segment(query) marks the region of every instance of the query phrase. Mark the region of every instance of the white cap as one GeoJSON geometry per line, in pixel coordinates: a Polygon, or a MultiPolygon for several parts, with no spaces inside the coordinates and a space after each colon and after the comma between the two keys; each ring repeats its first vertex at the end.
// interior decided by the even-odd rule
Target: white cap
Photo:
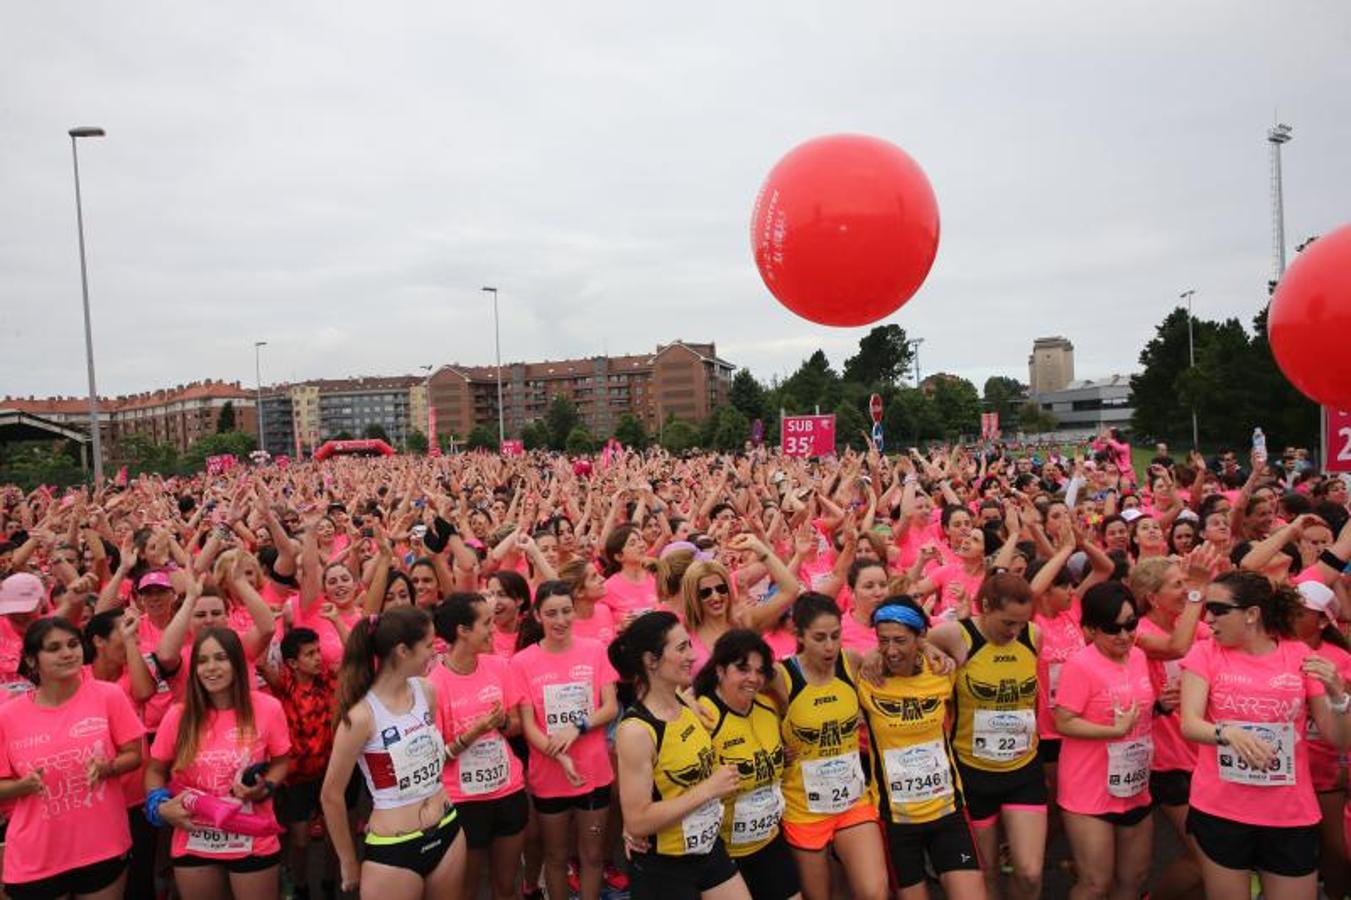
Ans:
{"type": "Polygon", "coordinates": [[[1337,619],[1338,602],[1334,591],[1320,581],[1308,580],[1296,585],[1302,603],[1305,608],[1322,614],[1335,624],[1337,619]]]}

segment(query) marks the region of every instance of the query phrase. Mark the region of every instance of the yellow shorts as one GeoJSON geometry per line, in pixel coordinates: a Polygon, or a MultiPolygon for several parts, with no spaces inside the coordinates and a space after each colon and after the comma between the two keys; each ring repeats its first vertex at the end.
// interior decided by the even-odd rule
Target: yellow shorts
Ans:
{"type": "Polygon", "coordinates": [[[867,797],[858,801],[854,806],[843,812],[808,823],[796,823],[784,820],[781,825],[786,842],[796,849],[815,851],[824,849],[831,841],[837,832],[853,826],[865,823],[880,823],[878,811],[867,797]]]}

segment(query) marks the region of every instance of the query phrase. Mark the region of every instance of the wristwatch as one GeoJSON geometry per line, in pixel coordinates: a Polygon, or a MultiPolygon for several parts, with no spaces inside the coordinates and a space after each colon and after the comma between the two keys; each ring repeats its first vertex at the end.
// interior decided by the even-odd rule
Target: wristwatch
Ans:
{"type": "Polygon", "coordinates": [[[1225,726],[1221,724],[1216,724],[1214,733],[1215,739],[1215,744],[1218,746],[1229,746],[1229,741],[1222,736],[1222,730],[1225,726]]]}
{"type": "Polygon", "coordinates": [[[1199,603],[1204,599],[1204,595],[1202,591],[1193,589],[1188,591],[1186,598],[1188,603],[1199,603]]]}

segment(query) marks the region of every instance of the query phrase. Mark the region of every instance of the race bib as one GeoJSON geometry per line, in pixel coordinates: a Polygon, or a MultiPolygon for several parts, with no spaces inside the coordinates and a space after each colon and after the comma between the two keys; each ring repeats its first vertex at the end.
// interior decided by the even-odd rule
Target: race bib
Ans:
{"type": "Polygon", "coordinates": [[[714,799],[706,802],[680,820],[686,854],[702,855],[709,853],[715,845],[721,829],[723,810],[722,801],[714,799]]]}
{"type": "Polygon", "coordinates": [[[992,761],[1006,762],[1019,758],[1029,752],[1036,725],[1034,711],[1029,709],[1005,710],[979,710],[974,711],[973,722],[972,752],[975,757],[992,761]]]}
{"type": "Polygon", "coordinates": [[[1141,793],[1148,784],[1153,754],[1153,744],[1149,737],[1133,740],[1110,742],[1108,748],[1107,790],[1110,795],[1117,798],[1131,798],[1141,793]]]}
{"type": "Polygon", "coordinates": [[[886,750],[883,758],[889,793],[893,807],[898,808],[903,804],[912,804],[947,797],[954,794],[954,786],[951,772],[943,741],[939,739],[906,747],[886,750]]]}
{"type": "Polygon", "coordinates": [[[845,755],[816,760],[803,760],[801,766],[808,810],[816,814],[837,814],[850,808],[863,795],[864,781],[859,758],[855,752],[845,755]]]}
{"type": "Polygon", "coordinates": [[[444,746],[433,730],[427,729],[405,738],[392,745],[388,751],[399,791],[421,793],[427,783],[440,783],[444,761],[444,746]]]}
{"type": "Polygon", "coordinates": [[[763,842],[774,835],[784,812],[784,800],[780,784],[775,782],[737,796],[734,804],[731,840],[733,845],[747,845],[763,842]]]}
{"type": "Polygon", "coordinates": [[[546,734],[553,735],[570,725],[575,726],[590,712],[592,703],[592,686],[586,682],[570,682],[543,686],[543,693],[546,734]]]}
{"type": "Polygon", "coordinates": [[[208,827],[194,827],[189,832],[186,849],[190,853],[204,855],[251,854],[253,849],[253,836],[235,834],[208,827]]]}
{"type": "Polygon", "coordinates": [[[460,790],[466,795],[474,796],[495,792],[507,784],[510,770],[506,742],[500,737],[479,739],[458,755],[460,790]]]}
{"type": "Polygon", "coordinates": [[[1226,722],[1226,726],[1238,727],[1264,741],[1273,750],[1273,758],[1265,770],[1257,770],[1249,766],[1232,747],[1216,747],[1219,778],[1224,781],[1257,786],[1290,786],[1296,783],[1294,764],[1294,751],[1295,731],[1292,723],[1262,723],[1226,722]]]}

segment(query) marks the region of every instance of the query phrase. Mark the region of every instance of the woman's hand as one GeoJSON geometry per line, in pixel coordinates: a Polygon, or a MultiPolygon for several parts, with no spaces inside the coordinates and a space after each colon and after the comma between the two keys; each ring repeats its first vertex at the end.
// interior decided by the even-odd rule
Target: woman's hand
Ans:
{"type": "Polygon", "coordinates": [[[580,732],[577,726],[570,724],[554,734],[549,736],[546,754],[551,757],[557,757],[560,753],[565,753],[580,736],[580,732]]]}
{"type": "Polygon", "coordinates": [[[1226,726],[1220,729],[1221,736],[1225,737],[1232,748],[1249,767],[1256,771],[1265,771],[1274,758],[1274,749],[1263,740],[1247,730],[1232,726],[1226,726]]]}
{"type": "Polygon", "coordinates": [[[956,670],[956,661],[942,650],[926,641],[920,647],[931,670],[935,673],[941,675],[948,675],[956,670]]]}
{"type": "Polygon", "coordinates": [[[1139,715],[1139,706],[1138,702],[1132,702],[1130,706],[1124,708],[1113,705],[1114,722],[1112,727],[1115,737],[1123,737],[1131,732],[1135,728],[1139,715]]]}
{"type": "Polygon", "coordinates": [[[1303,672],[1324,684],[1327,690],[1327,695],[1330,702],[1338,703],[1345,692],[1345,685],[1334,664],[1330,661],[1315,655],[1307,656],[1301,666],[1303,672]]]}
{"type": "Polygon", "coordinates": [[[190,830],[193,826],[191,818],[184,806],[180,797],[173,797],[161,804],[158,809],[161,819],[173,827],[182,830],[190,830]]]}
{"type": "Polygon", "coordinates": [[[37,767],[27,775],[17,781],[21,792],[18,796],[29,796],[35,794],[46,794],[45,785],[43,781],[44,767],[37,767]]]}
{"type": "Polygon", "coordinates": [[[354,894],[358,891],[360,880],[360,864],[355,858],[347,859],[340,858],[340,888],[343,893],[354,894]]]}
{"type": "Polygon", "coordinates": [[[712,775],[701,784],[709,800],[719,800],[735,792],[738,788],[739,778],[736,767],[729,764],[723,764],[714,769],[712,775]]]}

